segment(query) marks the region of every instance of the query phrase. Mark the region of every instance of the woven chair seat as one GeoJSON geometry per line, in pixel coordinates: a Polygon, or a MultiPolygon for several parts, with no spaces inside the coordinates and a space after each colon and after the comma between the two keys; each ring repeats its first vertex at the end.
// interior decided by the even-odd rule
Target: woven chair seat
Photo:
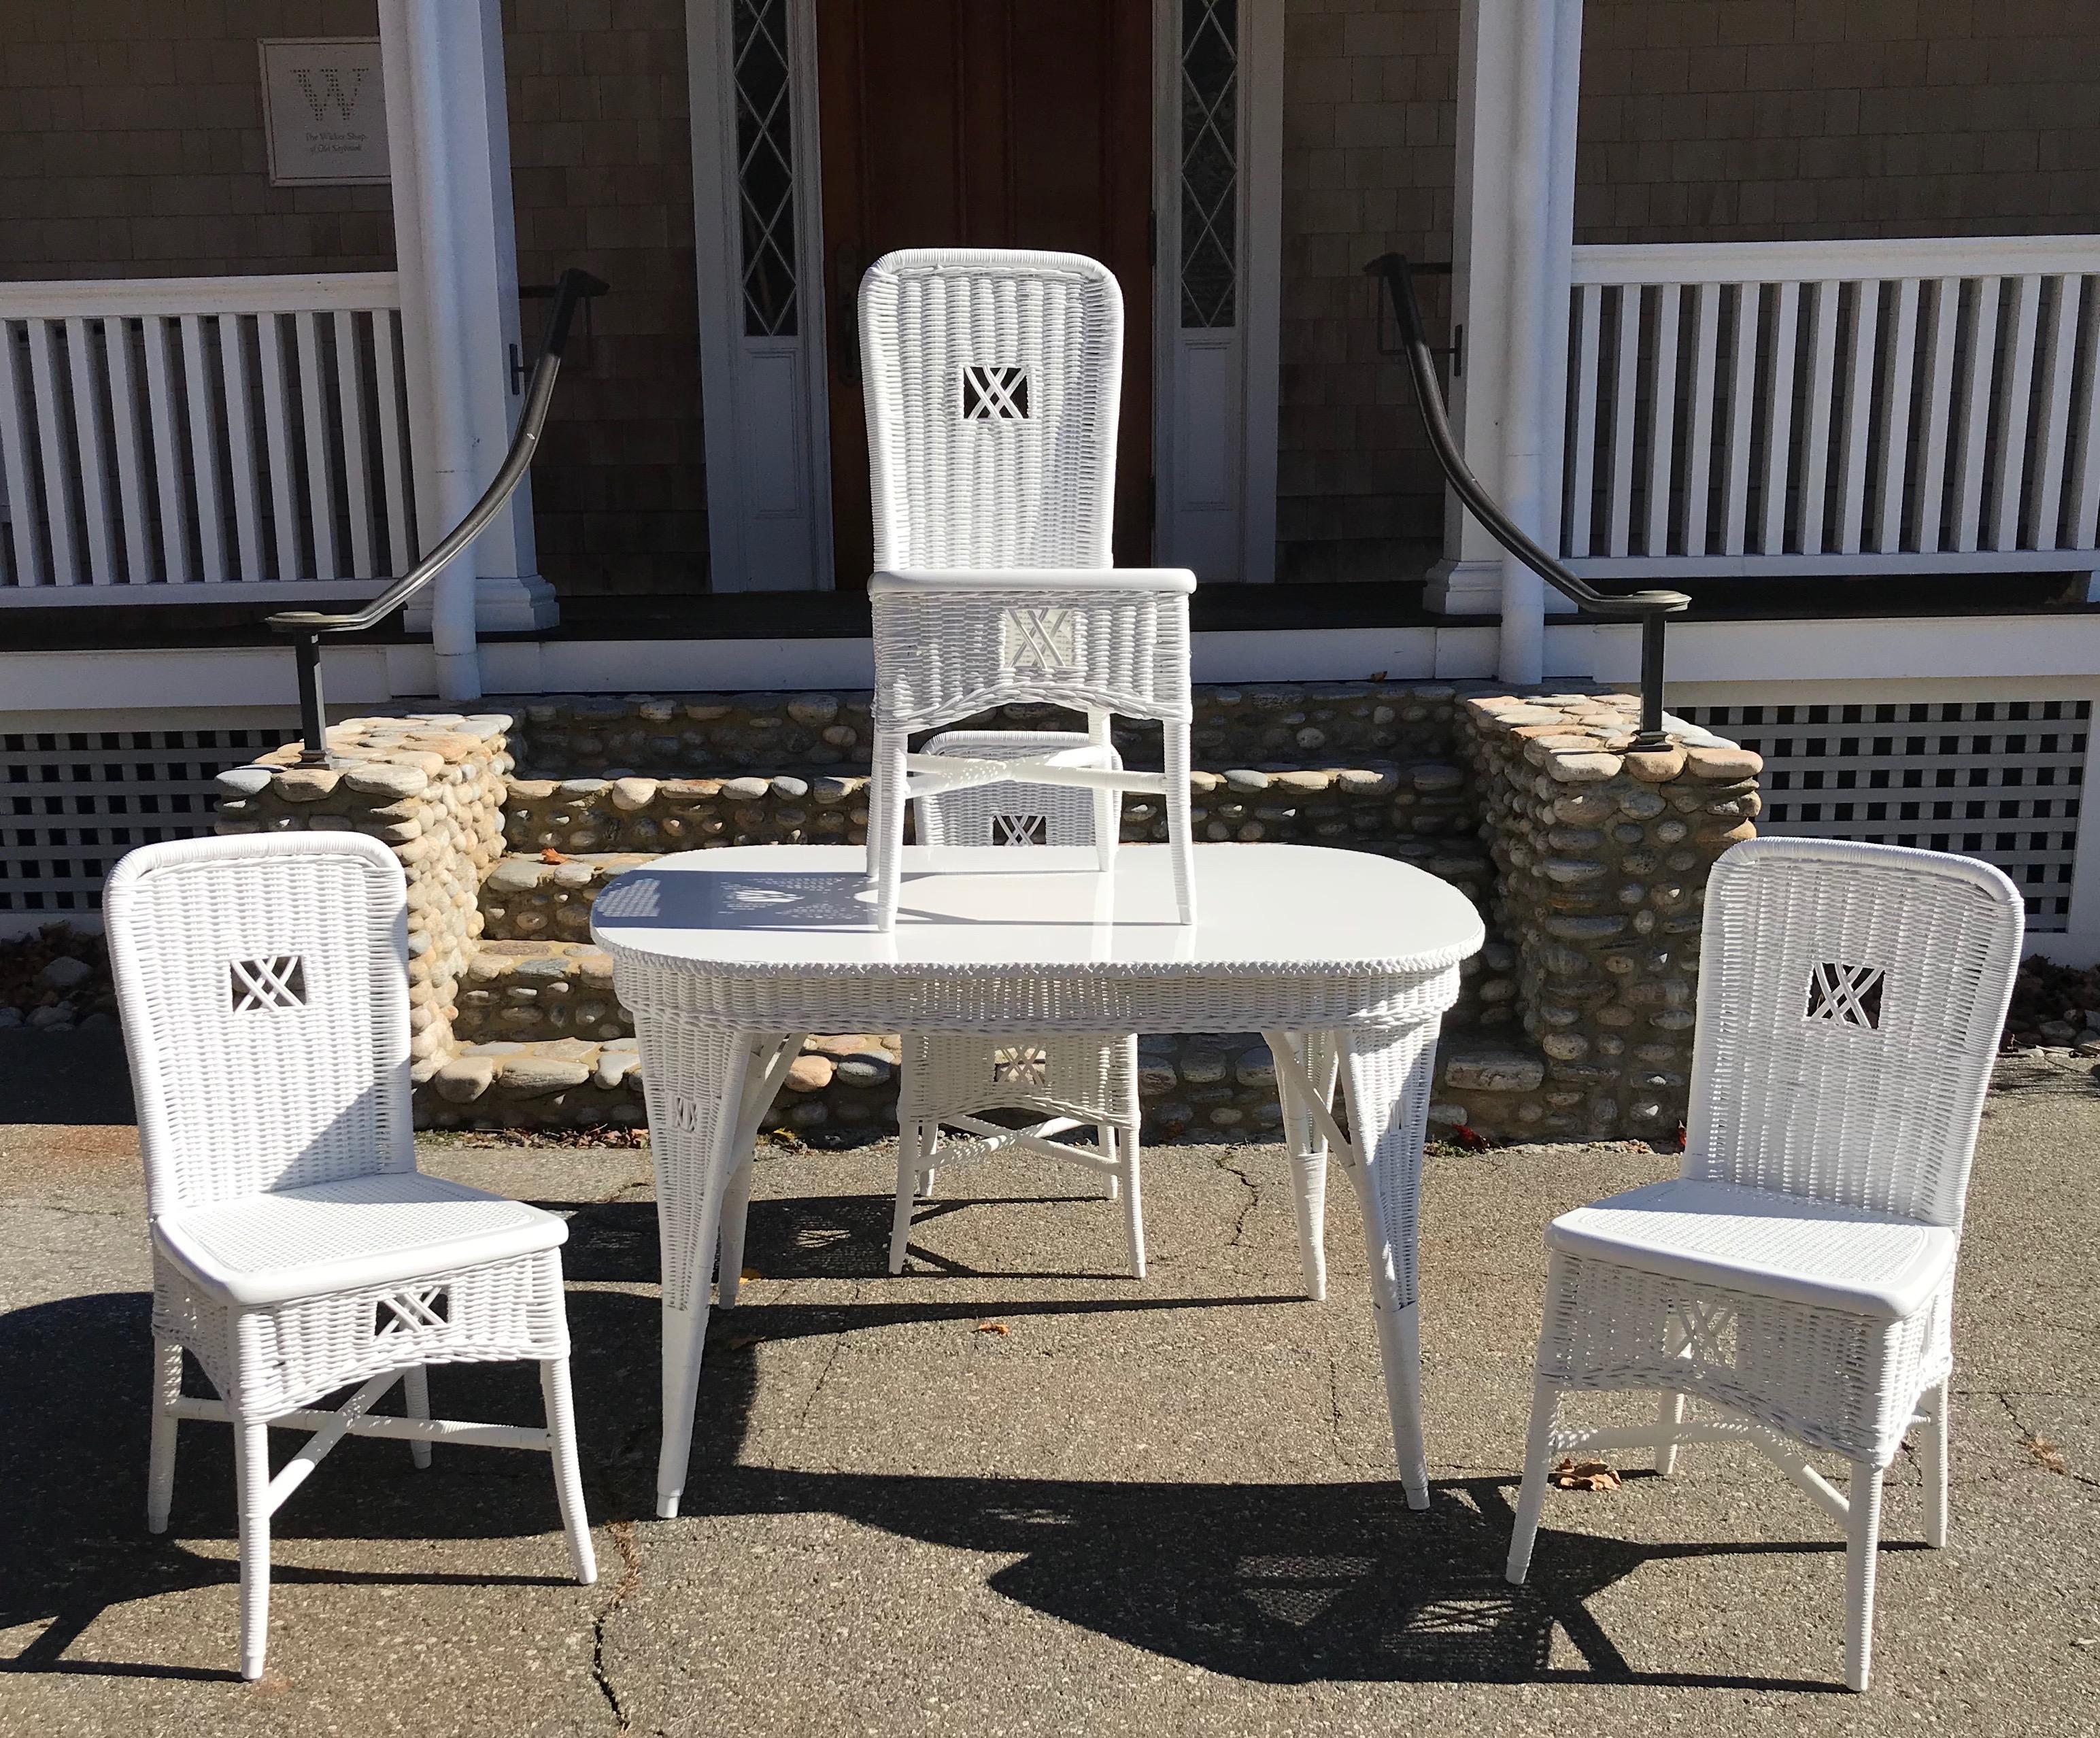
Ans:
{"type": "Polygon", "coordinates": [[[1943,1281],[1955,1259],[1958,1241],[1953,1230],[1895,1215],[1732,1184],[1680,1178],[1627,1191],[1564,1215],[1548,1229],[1548,1246],[1570,1256],[1852,1313],[1903,1317],[1919,1311],[1943,1281]]]}
{"type": "Polygon", "coordinates": [[[153,1224],[156,1246],[200,1284],[240,1305],[268,1304],[395,1282],[550,1250],[566,1241],[564,1221],[531,1206],[430,1175],[381,1173],[223,1202],[162,1215],[153,1224]]]}

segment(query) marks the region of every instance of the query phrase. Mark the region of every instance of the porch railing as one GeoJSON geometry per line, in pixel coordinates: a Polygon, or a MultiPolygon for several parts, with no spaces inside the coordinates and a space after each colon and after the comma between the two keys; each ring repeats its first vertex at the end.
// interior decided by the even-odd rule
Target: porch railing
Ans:
{"type": "Polygon", "coordinates": [[[1574,248],[1560,554],[1575,573],[1652,579],[1733,575],[2097,568],[2100,522],[2100,236],[1574,248]]]}
{"type": "Polygon", "coordinates": [[[417,543],[397,279],[393,272],[0,284],[0,604],[232,600],[243,597],[373,595],[415,559],[417,543]]]}

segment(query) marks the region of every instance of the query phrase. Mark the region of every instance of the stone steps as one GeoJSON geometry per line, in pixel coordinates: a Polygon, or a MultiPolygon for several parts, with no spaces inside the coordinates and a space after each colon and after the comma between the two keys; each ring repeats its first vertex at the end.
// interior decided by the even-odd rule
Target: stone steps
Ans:
{"type": "MultiPolygon", "coordinates": [[[[466,1043],[417,1087],[419,1126],[549,1127],[641,1126],[647,1120],[636,1039],[623,1035],[602,1040],[571,1036],[526,1040],[496,1039],[466,1043]]],[[[898,1043],[894,1035],[845,1034],[808,1038],[764,1124],[814,1138],[820,1132],[849,1145],[879,1138],[894,1130],[898,1043]]]]}

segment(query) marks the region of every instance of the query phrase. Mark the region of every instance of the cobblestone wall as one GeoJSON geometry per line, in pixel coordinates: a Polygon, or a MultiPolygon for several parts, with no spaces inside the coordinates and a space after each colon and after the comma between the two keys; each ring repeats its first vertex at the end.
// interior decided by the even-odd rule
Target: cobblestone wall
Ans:
{"type": "MultiPolygon", "coordinates": [[[[521,698],[506,704],[518,720],[510,743],[521,775],[535,778],[708,775],[729,779],[770,768],[779,773],[867,767],[871,739],[867,691],[521,698]]],[[[1452,684],[1361,682],[1201,687],[1195,692],[1191,745],[1198,763],[1218,767],[1274,762],[1300,768],[1336,756],[1441,758],[1453,752],[1458,692],[1452,684]]],[[[1077,718],[1043,704],[1012,704],[957,724],[953,728],[1076,728],[1077,718]]],[[[1117,720],[1117,744],[1134,754],[1158,753],[1158,727],[1117,720]]]]}
{"type": "Polygon", "coordinates": [[[1498,875],[1489,924],[1515,946],[1517,1017],[1535,1049],[1445,1047],[1440,1118],[1495,1136],[1668,1138],[1684,1119],[1705,886],[1714,860],[1732,844],[1754,835],[1758,756],[1698,732],[1659,752],[1628,752],[1638,707],[1631,697],[1584,693],[1540,696],[1481,695],[1465,703],[1462,728],[1498,875]]]}
{"type": "MultiPolygon", "coordinates": [[[[1713,858],[1753,832],[1758,757],[1696,731],[1660,754],[1630,754],[1634,702],[1604,692],[1513,696],[1442,685],[1363,684],[1202,690],[1198,734],[1214,766],[1193,774],[1197,829],[1211,840],[1289,840],[1369,850],[1416,863],[1458,886],[1484,910],[1490,934],[1446,1023],[1433,1121],[1507,1137],[1669,1136],[1683,1114],[1701,898],[1713,858]]],[[[219,831],[354,827],[386,840],[409,871],[418,1112],[427,1123],[542,1126],[642,1123],[645,1118],[632,1021],[614,995],[610,959],[589,943],[590,905],[611,879],[664,851],[739,844],[865,840],[865,695],[742,695],[537,700],[522,733],[501,713],[354,721],[330,730],[335,768],[298,768],[294,744],[220,776],[219,831]],[[570,756],[594,770],[559,779],[514,775],[513,744],[540,769],[570,756]],[[758,743],[776,757],[726,767],[758,743]]],[[[1148,1138],[1268,1138],[1278,1129],[1273,1061],[1256,1034],[1146,1035],[1140,1083],[1148,1138]]],[[[896,1034],[813,1036],[773,1108],[774,1126],[841,1143],[873,1137],[894,1126],[896,1034]]],[[[1164,837],[1156,799],[1126,799],[1124,837],[1164,837]]],[[[1012,708],[998,722],[1039,724],[1044,708],[1012,708]]]]}
{"type": "Polygon", "coordinates": [[[479,905],[480,884],[501,855],[505,777],[511,765],[503,735],[511,721],[504,715],[428,714],[346,721],[329,730],[329,768],[298,766],[299,743],[288,744],[218,775],[215,832],[222,835],[299,830],[361,832],[386,842],[407,871],[412,1050],[417,1079],[426,1079],[453,1054],[457,986],[484,926],[479,905]]]}

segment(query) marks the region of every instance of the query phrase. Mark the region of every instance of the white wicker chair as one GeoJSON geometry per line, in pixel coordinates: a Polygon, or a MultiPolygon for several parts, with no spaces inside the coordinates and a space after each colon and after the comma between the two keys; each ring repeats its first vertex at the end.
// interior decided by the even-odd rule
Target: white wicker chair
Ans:
{"type": "Polygon", "coordinates": [[[346,832],[301,833],[155,844],[130,854],[110,878],[105,904],[109,943],[135,1092],[151,1215],[156,1360],[148,1503],[149,1531],[167,1528],[179,1419],[228,1421],[235,1427],[243,1677],[261,1675],[267,1641],[271,1515],[347,1432],[405,1439],[419,1467],[438,1440],[531,1449],[550,1453],[568,1548],[580,1581],[596,1578],[576,1450],[558,1246],[567,1227],[540,1209],[417,1172],[411,1120],[405,878],[389,849],[373,840],[346,832]],[[426,1366],[441,1362],[536,1360],[547,1416],[545,1431],[430,1418],[426,1366]],[[267,1439],[272,1426],[313,1433],[273,1479],[267,1439]],[[182,1394],[183,1353],[187,1348],[219,1394],[216,1401],[182,1394]],[[400,1381],[406,1416],[379,1416],[371,1409],[400,1381]],[[313,1409],[322,1397],[356,1383],[339,1410],[313,1409]]]}
{"type": "MultiPolygon", "coordinates": [[[[972,1163],[1000,1152],[1027,1151],[1097,1171],[1123,1203],[1132,1277],[1145,1277],[1136,1037],[1061,1036],[990,1039],[968,1036],[907,1034],[900,1082],[898,1173],[889,1270],[902,1271],[915,1200],[933,1195],[936,1170],[972,1163]],[[1043,1119],[1023,1129],[1007,1129],[982,1119],[982,1112],[996,1109],[1033,1112],[1043,1119]],[[1096,1129],[1096,1146],[1091,1149],[1057,1144],[1053,1136],[1088,1124],[1096,1129]]],[[[1117,807],[1115,792],[1006,780],[965,787],[920,800],[917,814],[924,843],[934,846],[1041,845],[1081,848],[1103,844],[1098,806],[1117,807]]],[[[926,744],[927,757],[973,760],[1044,757],[1050,764],[1120,768],[1114,747],[1077,733],[960,731],[942,734],[926,744]]]]}
{"type": "Polygon", "coordinates": [[[1755,1445],[1847,1528],[1846,1683],[1867,1687],[1882,1476],[1913,1424],[1923,1425],[1929,1545],[1946,1541],[1951,1295],[1974,1142],[2022,941],[2022,898],[2004,874],[1970,859],[1888,846],[1766,838],[1736,846],[1718,862],[1708,887],[1686,1157],[1679,1180],[1634,1189],[1560,1217],[1548,1229],[1551,1277],[1508,1579],[1525,1578],[1553,1455],[1654,1447],[1658,1471],[1671,1472],[1678,1445],[1723,1440],[1755,1445]],[[1659,1390],[1660,1418],[1651,1426],[1582,1432],[1555,1430],[1558,1398],[1573,1390],[1659,1390]],[[1838,1453],[1851,1463],[1845,1495],[1807,1465],[1802,1449],[1838,1453]],[[1717,1409],[1710,1421],[1688,1418],[1687,1398],[1717,1409]]]}
{"type": "Polygon", "coordinates": [[[1049,702],[1086,712],[1091,741],[1106,743],[1110,714],[1162,721],[1163,774],[1031,763],[1030,783],[1061,783],[1096,793],[1103,858],[1114,849],[1118,790],[1147,791],[1163,796],[1180,920],[1194,921],[1190,818],[1188,598],[1195,576],[1180,569],[1114,569],[1110,549],[1124,315],[1118,284],[1105,267],[1078,254],[929,249],[888,254],[865,274],[858,304],[871,457],[875,571],[870,580],[876,679],[868,860],[882,929],[895,921],[906,802],[1010,776],[997,758],[940,765],[908,752],[908,737],[1013,701],[1049,702]]]}

